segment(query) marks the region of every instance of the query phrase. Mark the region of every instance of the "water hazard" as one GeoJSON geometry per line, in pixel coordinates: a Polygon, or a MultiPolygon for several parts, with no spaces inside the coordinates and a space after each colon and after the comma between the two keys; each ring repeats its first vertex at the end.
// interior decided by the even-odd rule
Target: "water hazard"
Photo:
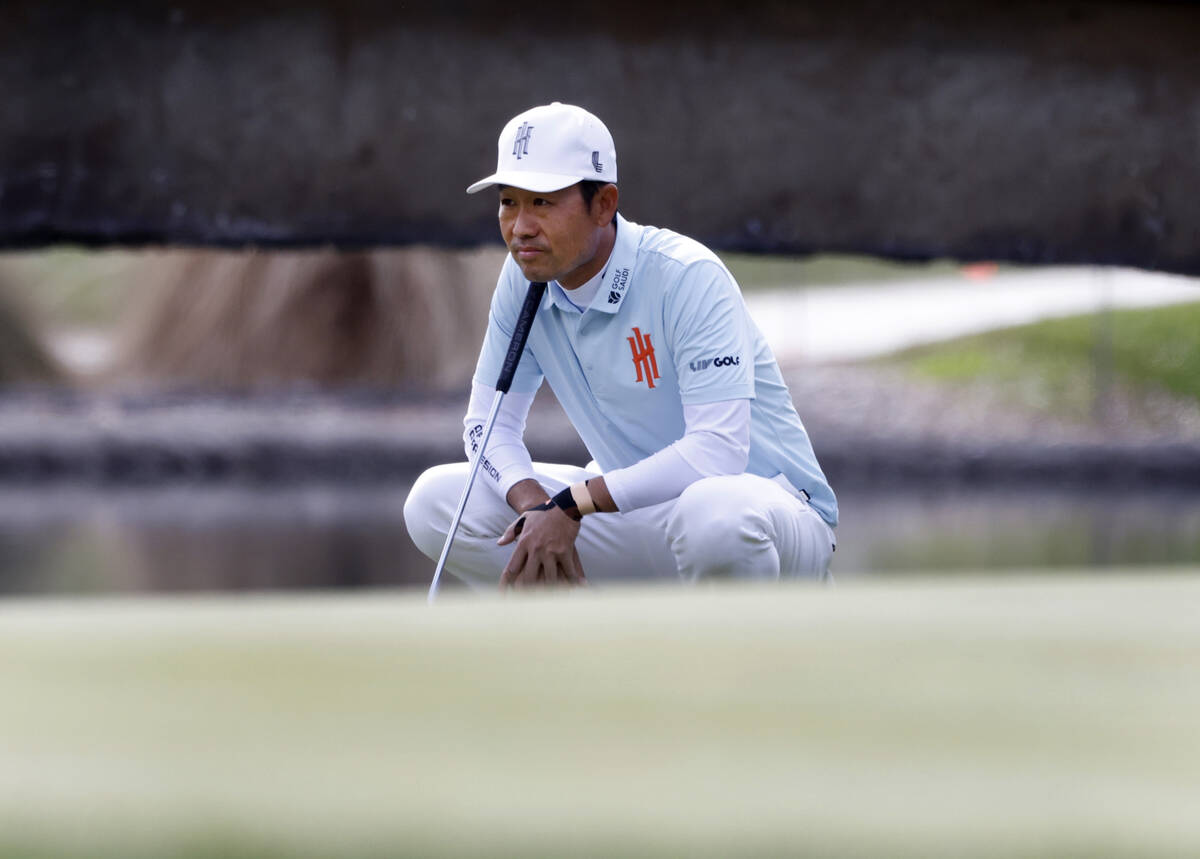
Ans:
{"type": "MultiPolygon", "coordinates": [[[[433,565],[412,547],[402,521],[407,483],[354,488],[316,486],[266,490],[233,487],[140,489],[7,488],[0,492],[0,592],[7,595],[286,590],[426,587],[433,565]]],[[[840,494],[843,517],[833,569],[837,577],[978,573],[1002,575],[1020,571],[1091,570],[1098,573],[1117,568],[1195,564],[1200,558],[1200,493],[1177,492],[933,490],[910,492],[857,489],[840,494]]]]}

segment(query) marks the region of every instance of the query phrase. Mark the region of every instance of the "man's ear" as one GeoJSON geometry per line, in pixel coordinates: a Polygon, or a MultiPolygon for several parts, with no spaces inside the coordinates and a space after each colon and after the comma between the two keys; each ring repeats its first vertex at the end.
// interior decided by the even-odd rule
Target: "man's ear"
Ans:
{"type": "Polygon", "coordinates": [[[597,226],[603,226],[609,224],[613,219],[618,209],[619,193],[618,188],[615,184],[609,183],[599,188],[592,201],[591,214],[597,226]]]}

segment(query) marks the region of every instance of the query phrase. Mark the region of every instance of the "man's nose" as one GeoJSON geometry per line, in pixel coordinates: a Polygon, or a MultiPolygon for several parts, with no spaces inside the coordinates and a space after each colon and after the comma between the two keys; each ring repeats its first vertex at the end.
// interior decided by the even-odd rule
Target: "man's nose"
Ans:
{"type": "Polygon", "coordinates": [[[514,233],[519,236],[524,237],[529,237],[535,235],[538,231],[538,226],[536,220],[528,210],[524,207],[519,207],[514,224],[514,233]]]}

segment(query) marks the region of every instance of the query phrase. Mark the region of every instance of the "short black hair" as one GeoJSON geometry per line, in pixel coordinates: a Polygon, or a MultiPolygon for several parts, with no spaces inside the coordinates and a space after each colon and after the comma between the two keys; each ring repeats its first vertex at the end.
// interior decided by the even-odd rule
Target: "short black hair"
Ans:
{"type": "MultiPolygon", "coordinates": [[[[586,208],[590,211],[593,199],[600,189],[606,185],[611,183],[595,180],[581,180],[578,184],[578,186],[586,208]]],[[[616,215],[614,212],[613,223],[616,223],[616,215]]]]}

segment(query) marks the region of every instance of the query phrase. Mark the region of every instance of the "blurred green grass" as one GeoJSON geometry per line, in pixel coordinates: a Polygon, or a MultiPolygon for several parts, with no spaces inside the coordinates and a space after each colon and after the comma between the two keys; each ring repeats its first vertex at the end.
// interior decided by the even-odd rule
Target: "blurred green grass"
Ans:
{"type": "Polygon", "coordinates": [[[1131,571],[1119,576],[851,583],[832,590],[806,586],[618,589],[508,599],[448,598],[429,610],[420,594],[18,602],[0,605],[0,759],[0,856],[68,857],[609,856],[1168,857],[1200,851],[1200,821],[1190,812],[1200,761],[1193,728],[1200,716],[1200,629],[1193,621],[1200,580],[1193,568],[1174,576],[1131,571]]]}
{"type": "Polygon", "coordinates": [[[151,251],[123,249],[95,250],[71,246],[57,246],[51,248],[0,254],[0,280],[17,290],[43,324],[61,328],[113,328],[127,309],[137,287],[137,272],[151,251]]]}
{"type": "Polygon", "coordinates": [[[838,254],[823,254],[804,257],[794,257],[737,253],[720,253],[721,258],[743,289],[750,290],[792,286],[803,287],[892,282],[909,280],[932,279],[960,276],[961,264],[950,260],[940,260],[918,263],[901,263],[872,257],[838,254]]]}
{"type": "Polygon", "coordinates": [[[885,359],[925,378],[951,384],[985,383],[1007,391],[1014,401],[1074,417],[1086,416],[1093,408],[1102,387],[1110,381],[1132,390],[1165,392],[1193,403],[1200,403],[1200,302],[1156,308],[1126,309],[1047,320],[911,349],[885,359]]]}

